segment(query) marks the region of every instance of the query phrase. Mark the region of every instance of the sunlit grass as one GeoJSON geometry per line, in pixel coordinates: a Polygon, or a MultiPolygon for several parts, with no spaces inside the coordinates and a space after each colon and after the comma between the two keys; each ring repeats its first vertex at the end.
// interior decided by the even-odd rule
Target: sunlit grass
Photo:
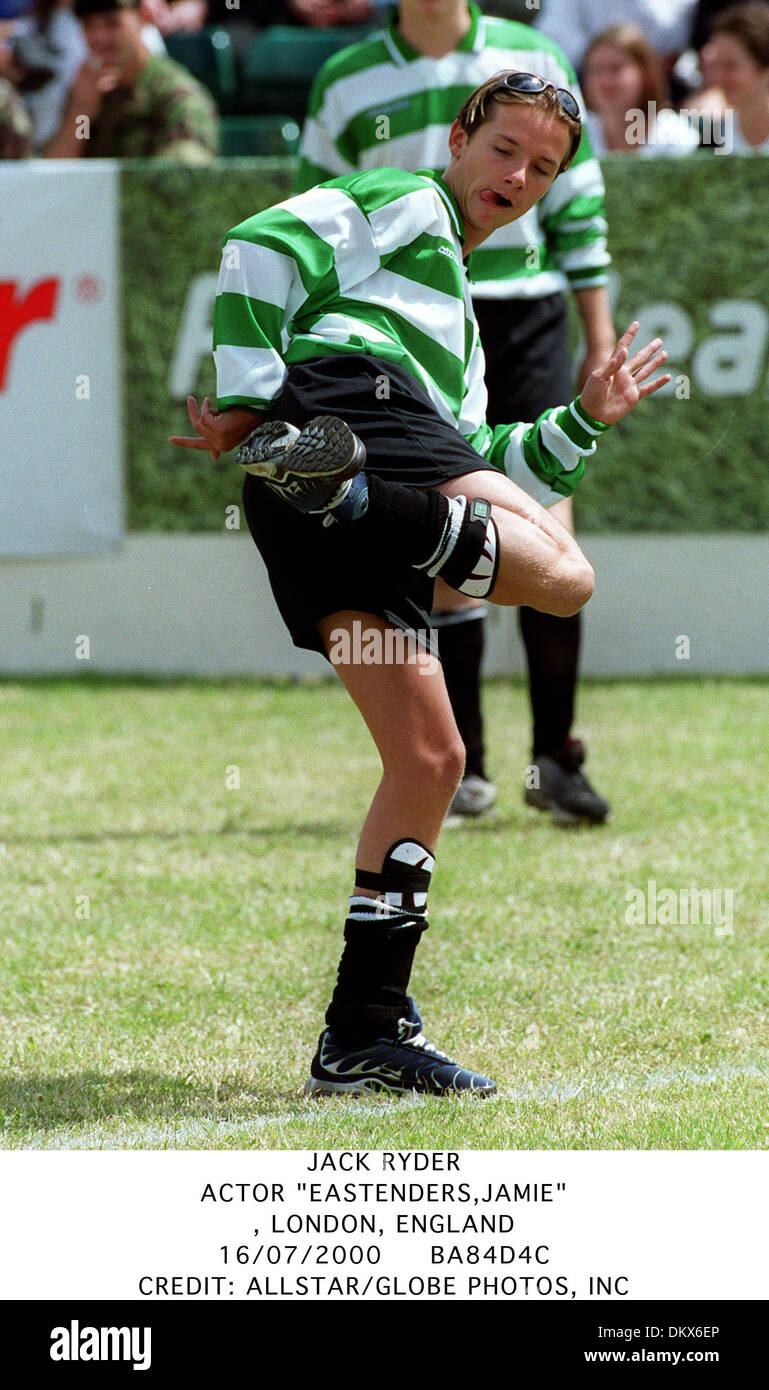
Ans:
{"type": "Polygon", "coordinates": [[[419,952],[413,983],[431,1039],[496,1079],[501,1093],[493,1102],[442,1102],[431,1099],[303,1102],[303,1084],[335,973],[358,830],[378,774],[378,759],[354,710],[339,687],[61,682],[0,685],[2,925],[2,1146],[341,1148],[699,1148],[764,1147],[769,1133],[766,938],[769,921],[767,683],[730,681],[586,684],[581,688],[579,730],[592,749],[590,776],[615,805],[613,822],[595,831],[562,831],[522,805],[523,770],[528,760],[528,718],[524,688],[499,682],[487,688],[490,759],[501,801],[492,819],[443,834],[431,896],[431,927],[419,952]],[[734,932],[719,936],[712,925],[628,925],[628,891],[664,887],[733,890],[734,932]]]}

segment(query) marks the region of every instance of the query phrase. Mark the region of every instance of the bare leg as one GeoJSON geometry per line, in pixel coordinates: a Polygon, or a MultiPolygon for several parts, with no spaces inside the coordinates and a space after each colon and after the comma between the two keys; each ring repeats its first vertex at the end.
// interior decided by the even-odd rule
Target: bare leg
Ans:
{"type": "MultiPolygon", "coordinates": [[[[454,612],[473,609],[478,606],[478,600],[467,596],[452,589],[438,576],[435,585],[434,608],[439,611],[454,612]]],[[[546,516],[555,521],[574,538],[575,534],[572,498],[566,497],[549,509],[540,509],[546,516]]],[[[458,495],[454,490],[454,480],[438,489],[449,496],[458,495]]],[[[478,493],[469,493],[463,489],[465,495],[489,495],[487,486],[478,493]]],[[[466,488],[470,479],[466,476],[464,482],[466,488]]]]}
{"type": "Polygon", "coordinates": [[[567,530],[573,538],[575,535],[575,531],[573,509],[573,501],[571,497],[567,497],[547,510],[550,517],[555,519],[562,526],[567,530]]]}
{"type": "Polygon", "coordinates": [[[507,606],[524,604],[542,611],[567,616],[577,611],[587,602],[593,591],[594,573],[573,536],[559,521],[501,473],[489,470],[463,475],[440,485],[439,490],[447,496],[483,497],[491,502],[500,542],[500,561],[497,582],[489,597],[492,602],[507,606]]]}
{"type": "Polygon", "coordinates": [[[367,724],[382,759],[383,774],[361,834],[356,869],[378,876],[379,883],[366,888],[356,883],[345,928],[345,944],[332,997],[305,1093],[309,1095],[383,1089],[396,1092],[429,1091],[435,1094],[492,1094],[494,1082],[451,1061],[423,1038],[421,1018],[408,991],[415,952],[426,925],[426,901],[433,861],[430,857],[464,764],[464,749],[456,729],[439,661],[409,662],[410,652],[389,651],[395,660],[368,665],[354,659],[354,623],[360,623],[368,652],[371,633],[379,634],[386,654],[385,636],[394,630],[374,615],[343,610],[317,624],[329,654],[345,655],[339,633],[349,634],[348,660],[334,664],[367,724]],[[395,862],[398,849],[425,851],[422,859],[395,862]]]}
{"type": "MultiPolygon", "coordinates": [[[[382,759],[383,774],[362,830],[356,862],[358,867],[378,873],[388,849],[400,838],[414,838],[434,852],[441,826],[464,768],[464,750],[451,709],[439,661],[422,652],[418,662],[369,665],[350,663],[336,664],[336,669],[367,725],[382,759]]],[[[332,649],[331,632],[349,631],[351,651],[354,622],[361,623],[363,630],[381,632],[383,648],[388,625],[380,618],[367,614],[344,612],[331,615],[317,625],[328,650],[332,649]]],[[[335,635],[334,646],[341,645],[335,635]]]]}

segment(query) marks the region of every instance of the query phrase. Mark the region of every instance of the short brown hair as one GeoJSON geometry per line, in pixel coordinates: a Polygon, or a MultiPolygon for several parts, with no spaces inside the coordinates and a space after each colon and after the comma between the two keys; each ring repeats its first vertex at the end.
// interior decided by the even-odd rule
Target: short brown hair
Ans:
{"type": "Polygon", "coordinates": [[[583,77],[586,84],[586,64],[592,53],[599,48],[606,46],[616,49],[641,68],[642,82],[639,106],[648,107],[653,101],[658,108],[670,105],[669,94],[661,60],[639,26],[628,22],[610,26],[595,37],[586,50],[582,61],[583,77]]]}
{"type": "Polygon", "coordinates": [[[581,122],[570,116],[562,107],[553,84],[548,85],[541,92],[523,93],[500,86],[505,77],[514,75],[502,70],[478,87],[465,102],[458,115],[459,124],[469,138],[494,117],[496,105],[523,104],[536,107],[562,122],[568,129],[570,136],[570,147],[557,172],[562,173],[571,165],[581,141],[582,127],[581,122]]]}
{"type": "Polygon", "coordinates": [[[729,7],[714,18],[709,31],[710,38],[723,34],[733,37],[740,41],[758,66],[764,68],[769,67],[769,7],[761,0],[754,0],[754,2],[729,7]]]}

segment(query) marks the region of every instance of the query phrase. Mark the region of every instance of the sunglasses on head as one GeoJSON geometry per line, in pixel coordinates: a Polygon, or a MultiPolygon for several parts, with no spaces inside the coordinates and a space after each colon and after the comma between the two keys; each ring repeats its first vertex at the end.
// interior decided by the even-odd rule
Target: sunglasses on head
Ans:
{"type": "Polygon", "coordinates": [[[536,94],[548,89],[554,90],[559,101],[560,106],[567,115],[576,121],[581,122],[581,116],[579,106],[573,95],[567,89],[557,88],[550,82],[534,74],[518,72],[508,74],[503,78],[487,94],[487,98],[493,97],[496,93],[505,90],[525,94],[536,94]]]}

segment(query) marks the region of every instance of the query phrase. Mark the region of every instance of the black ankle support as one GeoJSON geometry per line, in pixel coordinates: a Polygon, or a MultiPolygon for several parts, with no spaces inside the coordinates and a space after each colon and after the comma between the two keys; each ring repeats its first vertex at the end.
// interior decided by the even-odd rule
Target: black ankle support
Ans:
{"type": "Polygon", "coordinates": [[[359,1046],[381,1036],[394,1037],[406,1007],[406,994],[415,952],[427,923],[417,915],[396,913],[389,917],[364,922],[348,919],[345,928],[345,946],[339,966],[338,979],[326,1016],[326,1022],[341,1046],[359,1046]]]}
{"type": "Polygon", "coordinates": [[[434,860],[430,851],[418,841],[405,838],[390,846],[379,873],[356,869],[356,886],[376,891],[382,895],[375,899],[354,895],[344,932],[345,946],[340,963],[337,984],[325,1019],[341,1046],[360,1046],[378,1037],[397,1037],[399,1020],[405,1015],[407,990],[415,952],[427,923],[425,915],[427,894],[434,860]]]}
{"type": "Polygon", "coordinates": [[[386,854],[381,872],[377,873],[356,869],[356,887],[364,888],[381,893],[390,904],[404,909],[423,913],[426,909],[426,897],[429,889],[434,860],[429,850],[419,842],[405,838],[392,845],[386,854]]]}

